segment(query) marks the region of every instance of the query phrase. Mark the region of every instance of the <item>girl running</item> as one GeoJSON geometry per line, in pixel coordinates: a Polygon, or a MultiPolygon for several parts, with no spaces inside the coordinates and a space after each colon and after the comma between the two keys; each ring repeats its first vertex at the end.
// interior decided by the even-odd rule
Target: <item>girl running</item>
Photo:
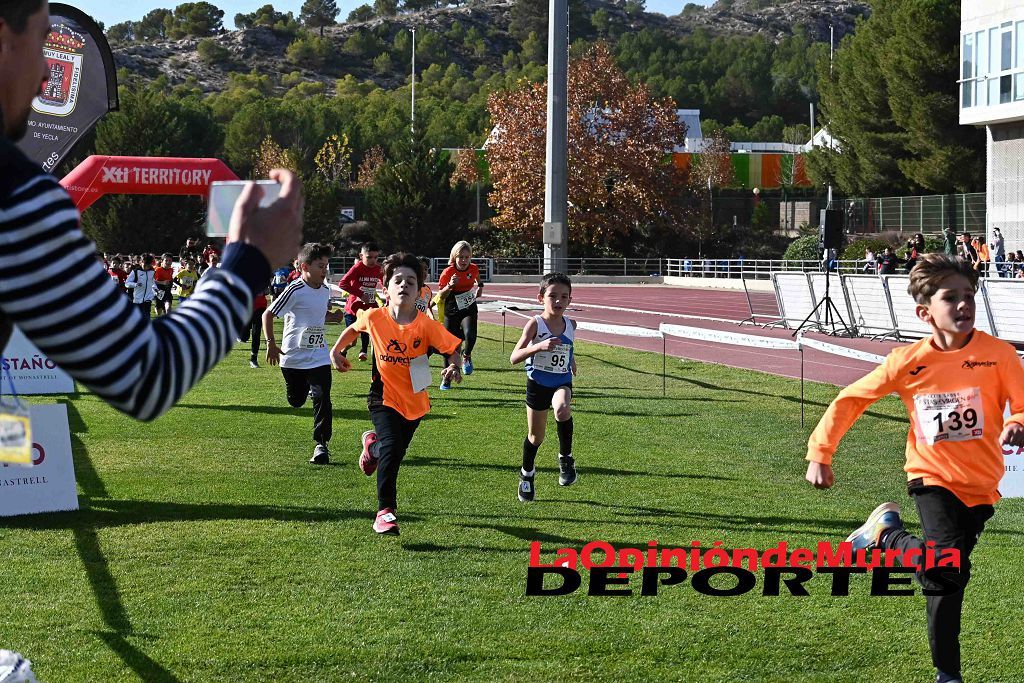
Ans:
{"type": "MultiPolygon", "coordinates": [[[[444,326],[449,332],[465,342],[462,374],[469,375],[473,372],[472,354],[477,336],[478,308],[476,302],[483,290],[478,267],[471,263],[472,251],[469,242],[461,241],[453,246],[450,254],[449,265],[442,273],[439,280],[439,293],[444,299],[444,326]]],[[[439,389],[446,390],[451,388],[449,383],[442,381],[439,389]]],[[[445,364],[450,365],[450,359],[446,356],[445,364]]]]}

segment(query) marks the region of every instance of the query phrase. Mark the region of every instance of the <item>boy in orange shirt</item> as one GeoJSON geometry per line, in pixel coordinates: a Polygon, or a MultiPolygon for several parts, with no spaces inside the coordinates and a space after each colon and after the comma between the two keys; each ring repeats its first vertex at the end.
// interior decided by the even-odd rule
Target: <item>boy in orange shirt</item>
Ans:
{"type": "Polygon", "coordinates": [[[397,479],[399,468],[420,420],[431,409],[427,390],[431,384],[428,352],[442,353],[451,358],[450,363],[441,373],[445,382],[461,381],[459,367],[461,363],[460,340],[416,308],[416,299],[426,277],[421,262],[412,254],[398,253],[389,257],[384,264],[384,279],[388,294],[388,305],[384,308],[372,308],[360,315],[342,334],[331,350],[332,363],[337,371],[346,372],[352,367],[343,352],[364,333],[369,333],[373,344],[372,382],[368,396],[368,406],[374,430],[363,433],[359,467],[368,476],[377,471],[378,510],[373,527],[378,534],[400,534],[396,516],[397,502],[397,479]]]}
{"type": "MultiPolygon", "coordinates": [[[[923,538],[914,537],[904,529],[898,504],[891,502],[877,506],[865,523],[847,538],[854,548],[899,549],[905,557],[909,551],[923,552],[926,542],[934,542],[936,551],[952,547],[960,552],[960,572],[950,577],[961,589],[948,595],[926,595],[928,634],[937,683],[961,682],[959,634],[964,590],[971,576],[969,557],[1000,496],[997,487],[1005,469],[1001,445],[1024,445],[1024,369],[1011,345],[974,328],[975,302],[978,274],[969,262],[943,254],[924,254],[911,273],[908,291],[917,303],[917,316],[932,327],[931,337],[892,351],[879,368],[841,391],[821,419],[809,440],[806,479],[817,488],[830,488],[834,483],[831,460],[841,438],[872,403],[895,391],[906,406],[912,426],[906,445],[908,492],[915,500],[923,530],[923,538]],[[1003,408],[1009,400],[1012,415],[1003,421],[1003,408]]],[[[939,589],[918,572],[918,577],[925,589],[939,589]]]]}
{"type": "Polygon", "coordinates": [[[161,256],[161,263],[154,270],[155,290],[154,292],[156,315],[162,315],[169,313],[172,306],[172,289],[174,276],[172,254],[166,253],[161,256]]]}

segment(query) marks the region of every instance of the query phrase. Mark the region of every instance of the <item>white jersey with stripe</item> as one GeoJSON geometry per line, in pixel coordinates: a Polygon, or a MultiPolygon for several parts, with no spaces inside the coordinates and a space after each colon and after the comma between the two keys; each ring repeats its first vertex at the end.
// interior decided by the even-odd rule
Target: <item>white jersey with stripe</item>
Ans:
{"type": "MultiPolygon", "coordinates": [[[[568,317],[564,317],[565,329],[561,334],[556,337],[561,342],[555,350],[537,353],[527,359],[525,365],[528,378],[543,386],[552,387],[557,387],[572,383],[571,369],[573,360],[574,324],[568,317]]],[[[538,328],[531,343],[535,344],[543,342],[554,336],[541,316],[533,316],[538,328]]]]}
{"type": "Polygon", "coordinates": [[[280,358],[280,367],[300,369],[311,369],[330,364],[329,349],[326,338],[325,322],[330,298],[330,289],[325,283],[318,288],[310,287],[300,278],[291,282],[273,302],[270,307],[271,314],[284,319],[284,329],[281,347],[283,353],[280,358]]]}

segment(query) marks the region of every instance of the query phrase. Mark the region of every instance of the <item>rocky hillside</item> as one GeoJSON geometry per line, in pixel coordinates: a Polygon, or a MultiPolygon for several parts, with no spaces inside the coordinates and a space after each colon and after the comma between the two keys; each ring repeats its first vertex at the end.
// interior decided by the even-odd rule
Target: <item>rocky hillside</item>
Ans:
{"type": "MultiPolygon", "coordinates": [[[[217,59],[200,56],[200,39],[188,38],[183,40],[112,45],[117,66],[151,79],[164,74],[175,84],[194,76],[204,91],[218,91],[226,85],[229,72],[256,72],[281,76],[298,72],[291,80],[322,81],[331,91],[335,80],[350,74],[360,80],[369,79],[388,89],[406,81],[404,59],[394,59],[394,69],[381,68],[373,59],[390,50],[398,34],[416,27],[418,40],[432,32],[443,38],[444,61],[456,64],[470,74],[480,65],[501,69],[503,55],[521,50],[521,43],[509,31],[513,0],[479,0],[460,7],[443,7],[356,22],[346,22],[325,29],[324,37],[330,41],[330,57],[315,66],[289,58],[286,51],[296,36],[263,27],[225,32],[210,39],[222,48],[217,59]],[[466,43],[451,40],[451,28],[458,23],[465,32],[475,28],[484,44],[472,48],[466,43]],[[377,49],[353,47],[355,35],[368,36],[377,49]]],[[[618,32],[653,29],[681,37],[700,29],[715,34],[761,34],[773,41],[801,30],[815,41],[828,41],[830,26],[834,28],[836,42],[853,29],[857,19],[870,13],[868,2],[849,0],[721,0],[707,8],[689,3],[678,16],[666,17],[660,14],[643,13],[630,17],[619,2],[604,0],[583,0],[586,9],[591,15],[603,9],[618,32]]]]}

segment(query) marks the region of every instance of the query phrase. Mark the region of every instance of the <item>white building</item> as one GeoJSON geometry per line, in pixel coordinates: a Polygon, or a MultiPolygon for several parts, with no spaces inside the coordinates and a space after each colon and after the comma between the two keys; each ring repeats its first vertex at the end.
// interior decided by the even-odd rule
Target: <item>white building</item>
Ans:
{"type": "Polygon", "coordinates": [[[962,125],[985,125],[987,133],[986,193],[989,242],[993,228],[1000,228],[1008,246],[1024,244],[1024,2],[985,0],[961,0],[961,65],[959,85],[959,120],[962,125]]]}

